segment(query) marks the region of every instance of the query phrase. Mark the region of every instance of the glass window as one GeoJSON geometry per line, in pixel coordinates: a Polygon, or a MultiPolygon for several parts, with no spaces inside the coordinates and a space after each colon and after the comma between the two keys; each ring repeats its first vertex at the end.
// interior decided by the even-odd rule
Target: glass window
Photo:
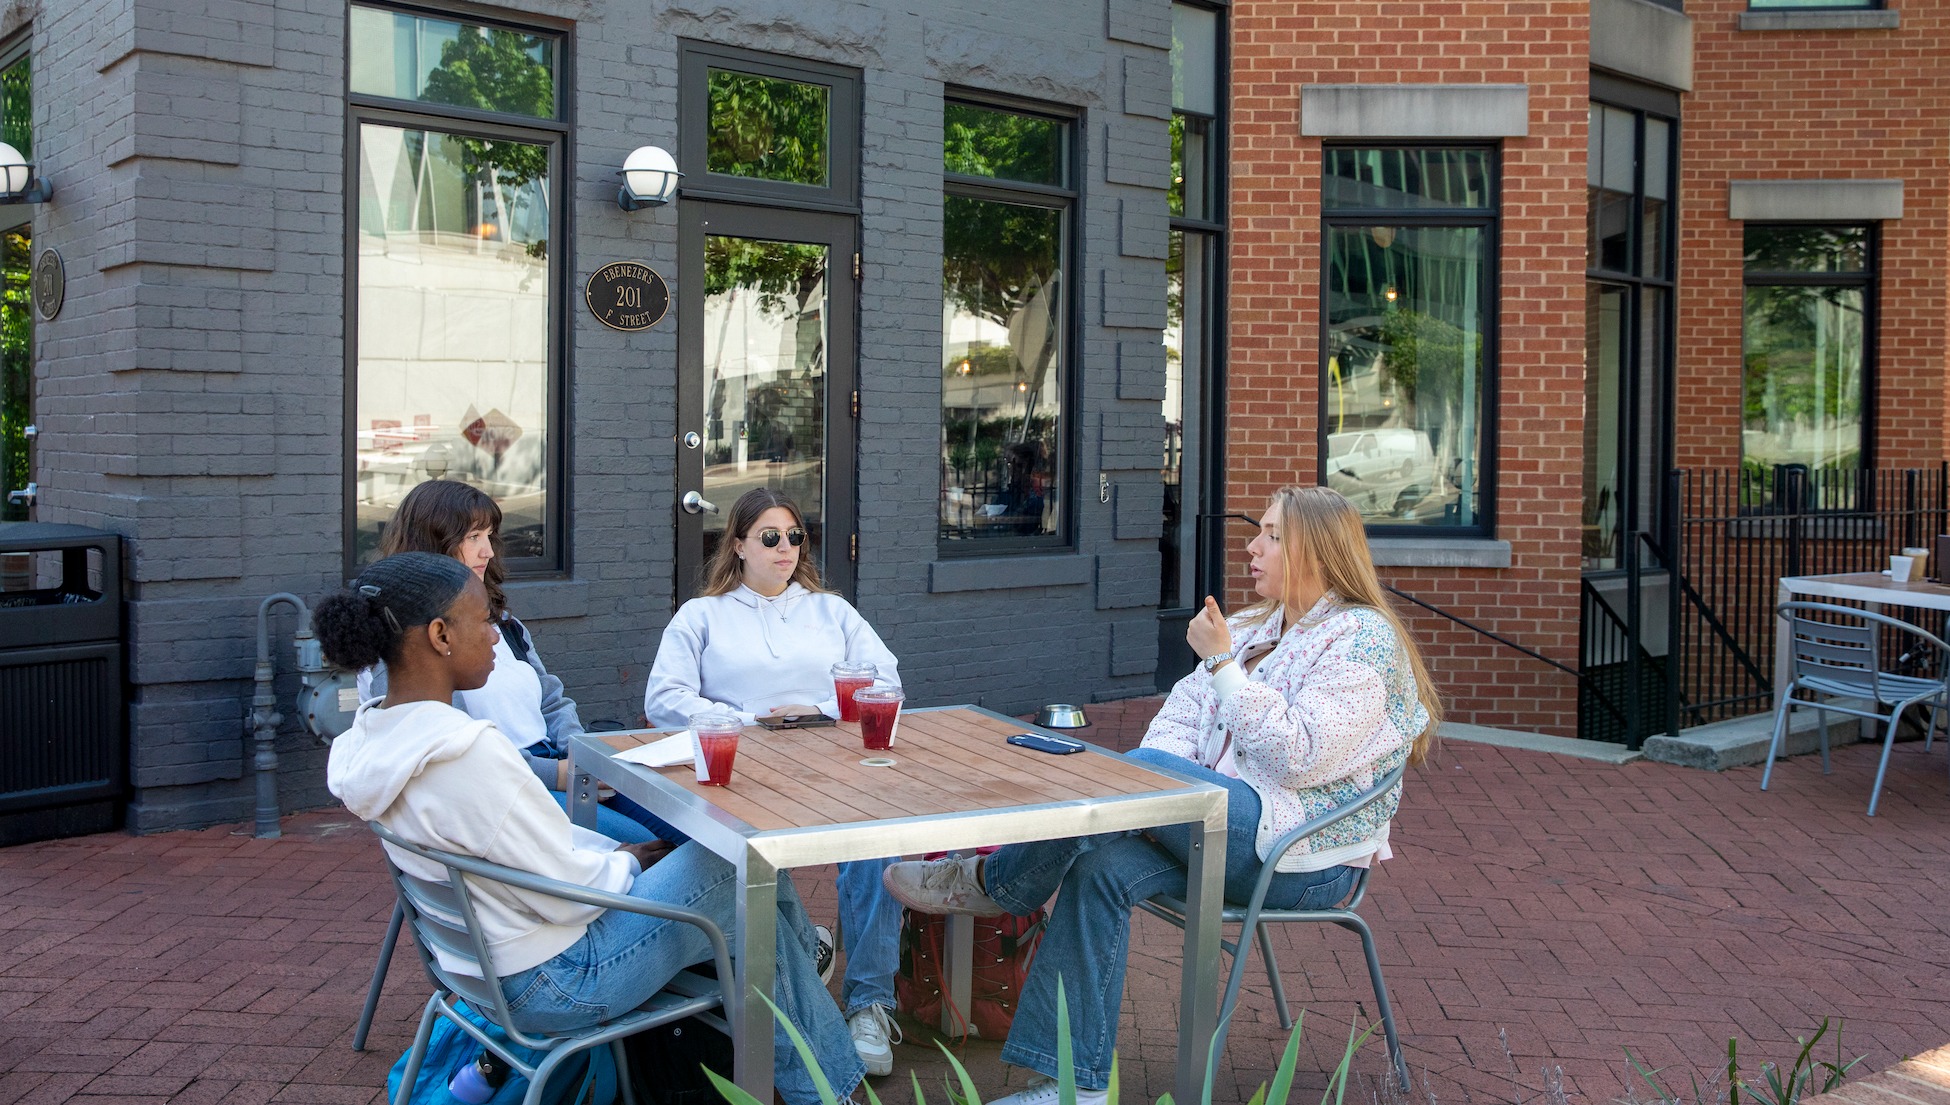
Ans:
{"type": "Polygon", "coordinates": [[[1067,186],[1068,121],[973,105],[949,103],[945,106],[944,147],[944,169],[948,174],[1054,186],[1067,186]]]}
{"type": "MultiPolygon", "coordinates": [[[[33,421],[33,312],[30,293],[31,223],[24,222],[0,232],[0,521],[27,519],[28,507],[7,502],[6,492],[23,489],[33,480],[31,442],[24,431],[33,421]]],[[[17,56],[0,68],[0,140],[16,148],[29,162],[33,160],[31,81],[30,59],[23,44],[17,56]]],[[[23,220],[31,214],[31,208],[13,208],[23,220]]]]}
{"type": "Polygon", "coordinates": [[[354,7],[353,88],[399,100],[411,91],[426,107],[422,122],[358,117],[361,101],[355,94],[357,203],[353,211],[355,305],[351,338],[353,423],[349,430],[350,558],[355,565],[371,558],[384,525],[408,490],[429,478],[468,481],[493,496],[503,511],[502,551],[511,569],[550,570],[561,566],[560,504],[552,497],[560,437],[558,265],[550,245],[562,233],[555,188],[561,138],[559,131],[533,129],[526,118],[551,113],[558,42],[548,37],[354,7]],[[510,125],[442,119],[437,103],[507,113],[510,125]],[[373,83],[380,72],[394,74],[392,83],[373,83]],[[429,55],[439,58],[427,73],[420,67],[429,55]]]}
{"type": "Polygon", "coordinates": [[[1589,572],[1622,568],[1631,533],[1654,531],[1670,451],[1667,419],[1660,414],[1671,386],[1668,362],[1672,326],[1669,309],[1672,261],[1671,178],[1675,154],[1676,122],[1636,109],[1591,103],[1587,169],[1587,310],[1584,443],[1582,471],[1582,567],[1589,572]]]}
{"type": "Polygon", "coordinates": [[[1861,468],[1865,463],[1864,421],[1869,373],[1869,312],[1873,297],[1873,234],[1867,226],[1751,226],[1745,229],[1746,280],[1743,334],[1742,467],[1759,475],[1780,466],[1799,466],[1811,471],[1861,468]]]}
{"type": "Polygon", "coordinates": [[[1068,379],[1068,337],[1071,297],[1065,278],[1071,205],[1068,120],[976,105],[950,104],[946,108],[944,166],[952,176],[944,202],[943,292],[943,396],[939,533],[945,551],[970,551],[979,543],[985,551],[1014,544],[1044,546],[1064,540],[1067,433],[1063,420],[1068,379]],[[955,176],[1047,185],[1033,191],[1015,192],[995,184],[960,185],[955,176]]]}
{"type": "Polygon", "coordinates": [[[708,72],[707,171],[750,179],[826,187],[829,181],[830,91],[825,85],[712,68],[708,72]]]}
{"type": "Polygon", "coordinates": [[[1324,482],[1347,496],[1373,527],[1486,531],[1485,423],[1494,368],[1490,323],[1495,316],[1491,260],[1496,231],[1491,151],[1484,149],[1328,149],[1325,310],[1327,319],[1322,462],[1324,482]],[[1340,214],[1336,206],[1368,209],[1374,216],[1340,214]]]}
{"type": "Polygon", "coordinates": [[[351,7],[350,90],[355,93],[545,119],[557,118],[556,78],[558,41],[552,36],[362,6],[351,7]]]}

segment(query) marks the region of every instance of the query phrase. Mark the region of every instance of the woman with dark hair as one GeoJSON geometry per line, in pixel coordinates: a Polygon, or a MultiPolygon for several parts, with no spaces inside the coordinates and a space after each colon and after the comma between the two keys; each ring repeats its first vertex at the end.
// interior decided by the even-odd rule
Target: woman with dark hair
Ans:
{"type": "MultiPolygon", "coordinates": [[[[524,625],[507,610],[503,566],[497,550],[502,513],[490,495],[464,482],[431,479],[409,490],[381,535],[379,554],[384,557],[413,551],[453,557],[481,580],[499,633],[494,669],[483,686],[457,693],[453,704],[471,717],[490,721],[519,750],[526,766],[567,810],[569,777],[566,741],[584,732],[575,701],[565,694],[563,682],[546,669],[524,625]]],[[[632,801],[612,794],[597,811],[597,830],[620,841],[681,840],[681,836],[632,801]]],[[[383,663],[360,671],[359,696],[362,702],[387,694],[389,676],[383,663]]]]}
{"type": "MultiPolygon", "coordinates": [[[[693,842],[670,849],[661,842],[622,845],[574,826],[491,720],[473,718],[451,705],[456,695],[482,688],[496,669],[497,623],[484,582],[450,556],[406,552],[372,564],[348,589],[324,598],[314,609],[314,625],[327,659],[348,670],[387,664],[391,684],[385,699],[362,704],[351,727],[332,743],[327,784],[352,812],[420,845],[467,854],[556,880],[696,910],[729,932],[737,930],[738,879],[732,866],[693,842]]],[[[615,1017],[648,1001],[679,971],[709,958],[712,950],[702,931],[683,922],[574,904],[501,884],[469,880],[491,960],[518,1028],[535,1033],[565,1032],[615,1017]]],[[[820,1069],[844,1098],[864,1075],[838,1011],[814,970],[815,936],[789,879],[779,879],[775,1002],[809,1042],[820,1069]]],[[[775,1035],[777,1090],[790,1105],[811,1105],[822,1097],[781,1023],[775,1035]]],[[[424,879],[445,880],[446,870],[409,854],[388,849],[399,868],[424,879]]]]}
{"type": "MultiPolygon", "coordinates": [[[[1291,487],[1275,493],[1246,552],[1259,602],[1227,620],[1211,597],[1188,625],[1187,642],[1204,662],[1178,682],[1130,759],[1221,785],[1229,791],[1224,895],[1238,904],[1249,899],[1272,846],[1290,831],[1357,798],[1402,763],[1420,763],[1432,745],[1442,710],[1421,655],[1382,591],[1359,513],[1337,491],[1291,487]]],[[[884,876],[896,899],[928,913],[1027,914],[1057,896],[1000,1057],[1044,1077],[994,1105],[1057,1105],[1056,986],[1062,978],[1069,1007],[1078,1105],[1101,1105],[1107,1098],[1126,968],[1130,913],[1137,903],[1160,894],[1184,897],[1191,837],[1186,825],[1006,846],[989,855],[892,865],[884,876]]],[[[1321,909],[1351,893],[1359,869],[1389,858],[1389,822],[1400,801],[1399,787],[1344,820],[1300,841],[1281,858],[1264,901],[1272,909],[1321,909]]]]}
{"type": "MultiPolygon", "coordinates": [[[[880,681],[899,686],[897,660],[863,617],[844,598],[825,590],[807,544],[809,538],[802,514],[790,498],[766,487],[744,493],[731,507],[724,534],[706,566],[699,596],[685,603],[665,629],[646,690],[645,715],[652,726],[683,726],[691,715],[727,707],[748,725],[765,716],[817,712],[840,716],[830,667],[841,660],[872,663],[880,681]]],[[[841,998],[857,1048],[871,1075],[890,1074],[899,1033],[890,1014],[894,1004],[893,978],[898,967],[900,910],[882,886],[881,871],[892,859],[840,863],[837,883],[841,924],[848,955],[841,998]]]]}

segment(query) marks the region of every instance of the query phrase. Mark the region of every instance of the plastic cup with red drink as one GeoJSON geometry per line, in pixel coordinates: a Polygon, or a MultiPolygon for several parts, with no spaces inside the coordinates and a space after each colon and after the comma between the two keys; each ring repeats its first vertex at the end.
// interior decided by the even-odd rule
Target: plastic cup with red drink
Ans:
{"type": "Polygon", "coordinates": [[[736,716],[722,712],[713,712],[690,717],[689,723],[696,737],[698,748],[698,781],[704,785],[723,786],[730,782],[733,764],[743,726],[736,716]]]}
{"type": "Polygon", "coordinates": [[[886,750],[893,744],[904,694],[898,687],[877,686],[861,689],[853,694],[858,709],[864,748],[871,750],[886,750]]]}
{"type": "Polygon", "coordinates": [[[830,670],[833,677],[841,721],[860,721],[860,716],[853,697],[857,691],[872,686],[878,671],[873,664],[864,662],[842,661],[832,665],[830,670]]]}

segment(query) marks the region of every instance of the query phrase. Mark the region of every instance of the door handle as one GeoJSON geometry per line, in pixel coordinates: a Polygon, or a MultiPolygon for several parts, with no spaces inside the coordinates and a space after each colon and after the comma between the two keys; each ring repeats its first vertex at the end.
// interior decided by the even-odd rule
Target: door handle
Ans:
{"type": "Polygon", "coordinates": [[[9,491],[7,495],[8,504],[31,507],[37,504],[38,484],[30,481],[25,488],[9,491]]]}
{"type": "Polygon", "coordinates": [[[714,504],[703,498],[699,492],[693,490],[685,493],[680,502],[682,508],[686,513],[695,514],[706,512],[714,514],[719,513],[719,508],[714,504]]]}

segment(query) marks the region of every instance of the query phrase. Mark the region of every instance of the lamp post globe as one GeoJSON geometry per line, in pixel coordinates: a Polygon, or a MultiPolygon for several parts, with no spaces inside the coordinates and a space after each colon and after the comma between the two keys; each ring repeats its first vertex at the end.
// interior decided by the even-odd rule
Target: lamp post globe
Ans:
{"type": "Polygon", "coordinates": [[[18,197],[26,192],[31,182],[33,167],[17,149],[9,144],[0,141],[0,194],[8,198],[18,197]]]}

